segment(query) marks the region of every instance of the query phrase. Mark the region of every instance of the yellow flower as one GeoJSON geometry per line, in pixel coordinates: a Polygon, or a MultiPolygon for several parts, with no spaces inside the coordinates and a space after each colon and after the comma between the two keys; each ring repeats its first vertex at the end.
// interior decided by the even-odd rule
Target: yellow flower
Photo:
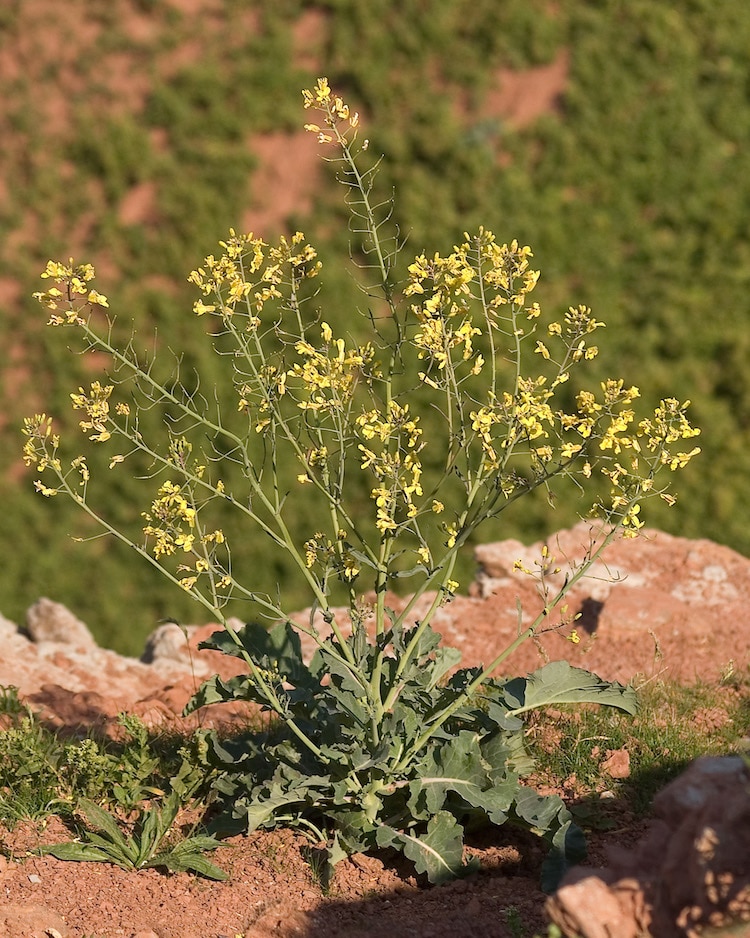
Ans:
{"type": "Polygon", "coordinates": [[[357,577],[360,571],[359,565],[355,558],[350,554],[348,553],[344,555],[343,562],[344,566],[343,571],[343,575],[346,580],[351,581],[357,577]]]}
{"type": "Polygon", "coordinates": [[[36,480],[34,483],[35,490],[46,497],[53,497],[58,494],[58,490],[49,487],[43,484],[40,480],[36,480]]]}
{"type": "Polygon", "coordinates": [[[107,308],[109,304],[107,297],[95,290],[91,290],[88,295],[88,302],[92,304],[107,308]]]}
{"type": "Polygon", "coordinates": [[[567,442],[561,446],[560,454],[563,459],[570,459],[582,450],[582,444],[575,444],[567,442]]]}

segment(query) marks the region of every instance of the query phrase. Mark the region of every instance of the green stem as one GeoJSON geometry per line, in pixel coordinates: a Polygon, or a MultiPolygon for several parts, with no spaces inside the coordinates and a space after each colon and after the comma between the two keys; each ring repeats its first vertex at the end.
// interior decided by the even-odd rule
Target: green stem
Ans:
{"type": "MultiPolygon", "coordinates": [[[[288,551],[322,609],[328,610],[327,598],[311,573],[291,536],[284,520],[276,511],[276,507],[266,494],[254,470],[244,442],[240,437],[222,425],[211,420],[188,406],[141,368],[137,362],[124,355],[85,324],[83,328],[90,341],[107,352],[117,362],[146,383],[165,400],[173,404],[192,420],[196,421],[217,435],[224,435],[236,445],[238,451],[242,454],[245,474],[255,494],[269,514],[274,519],[281,537],[277,539],[288,551]]],[[[138,436],[130,438],[142,450],[152,453],[138,436]]],[[[159,457],[167,465],[172,465],[169,461],[159,457]]],[[[258,520],[257,516],[253,515],[254,520],[258,520]]],[[[234,500],[233,504],[239,506],[234,500]]]]}
{"type": "MultiPolygon", "coordinates": [[[[219,607],[211,603],[201,593],[192,593],[193,597],[213,615],[232,638],[258,686],[272,708],[287,724],[304,745],[319,758],[328,761],[320,749],[296,724],[286,713],[276,694],[259,672],[253,660],[244,647],[238,635],[228,622],[219,607]]],[[[54,470],[66,494],[88,515],[109,533],[134,550],[169,580],[182,589],[179,580],[144,549],[130,540],[127,536],[111,525],[92,508],[81,495],[70,486],[62,473],[54,470]]]]}
{"type": "MultiPolygon", "coordinates": [[[[619,521],[607,533],[598,547],[592,551],[560,588],[552,601],[548,602],[530,626],[522,632],[494,659],[477,676],[454,701],[436,715],[394,767],[392,771],[402,771],[415,757],[439,728],[484,684],[494,670],[498,667],[524,642],[536,634],[540,626],[547,618],[551,610],[557,607],[573,586],[588,572],[604,551],[621,530],[619,521]]],[[[627,515],[626,509],[620,517],[627,515]]]]}

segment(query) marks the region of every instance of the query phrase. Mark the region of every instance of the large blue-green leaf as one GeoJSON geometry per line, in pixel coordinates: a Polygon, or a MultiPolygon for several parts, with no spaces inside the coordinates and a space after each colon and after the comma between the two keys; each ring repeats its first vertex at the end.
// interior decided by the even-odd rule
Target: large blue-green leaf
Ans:
{"type": "Polygon", "coordinates": [[[252,701],[262,704],[267,704],[265,696],[259,692],[248,675],[239,675],[226,680],[221,679],[218,675],[214,675],[203,683],[184,707],[183,715],[187,715],[204,706],[238,700],[252,701]]]}
{"type": "Polygon", "coordinates": [[[519,732],[508,733],[499,731],[482,740],[481,749],[484,760],[490,766],[490,776],[495,784],[502,783],[509,773],[514,776],[523,776],[532,772],[535,766],[535,762],[526,749],[523,734],[519,732]]]}
{"type": "Polygon", "coordinates": [[[456,800],[448,797],[452,793],[469,806],[483,810],[494,824],[502,825],[507,819],[507,813],[518,791],[518,783],[515,774],[492,773],[483,756],[478,737],[470,732],[461,732],[453,742],[442,746],[420,765],[415,778],[410,785],[409,809],[417,813],[422,805],[429,816],[456,800]]]}
{"type": "Polygon", "coordinates": [[[327,640],[318,647],[311,661],[309,671],[316,681],[320,679],[325,675],[336,677],[336,684],[343,689],[361,696],[365,696],[365,683],[354,666],[349,663],[346,659],[342,659],[341,654],[331,641],[327,640]]]}
{"type": "Polygon", "coordinates": [[[449,647],[442,647],[435,652],[433,661],[428,665],[429,677],[429,687],[435,686],[446,673],[452,668],[459,663],[462,657],[462,653],[457,649],[449,647]]]}
{"type": "Polygon", "coordinates": [[[573,667],[567,661],[553,661],[529,675],[527,679],[517,679],[507,682],[502,689],[510,715],[517,715],[540,707],[570,703],[594,703],[618,708],[632,715],[637,712],[637,697],[634,689],[615,682],[604,681],[596,675],[583,669],[573,667]]]}
{"type": "Polygon", "coordinates": [[[293,684],[309,681],[310,677],[309,672],[302,659],[301,642],[298,632],[290,622],[277,623],[270,630],[257,623],[248,623],[236,632],[242,647],[237,645],[233,637],[226,631],[214,632],[207,641],[201,643],[199,647],[211,648],[236,657],[243,657],[242,648],[252,660],[264,667],[274,667],[293,684]]]}
{"type": "Polygon", "coordinates": [[[586,854],[585,840],[582,831],[573,823],[571,814],[560,798],[554,795],[543,796],[529,788],[519,787],[513,808],[516,820],[542,837],[549,847],[549,851],[542,868],[542,887],[545,892],[553,891],[569,866],[583,859],[586,854]]]}
{"type": "Polygon", "coordinates": [[[397,847],[413,862],[418,873],[425,873],[431,883],[438,884],[455,878],[468,870],[463,863],[463,829],[448,811],[440,811],[429,820],[426,833],[420,836],[408,831],[400,831],[386,824],[379,825],[377,831],[377,844],[382,847],[397,847]]]}
{"type": "Polygon", "coordinates": [[[434,815],[444,807],[447,792],[453,791],[471,803],[477,795],[488,783],[488,767],[482,758],[477,735],[469,731],[462,731],[449,743],[434,747],[427,751],[414,772],[410,787],[410,808],[415,811],[426,811],[427,815],[434,815]]]}
{"type": "Polygon", "coordinates": [[[282,808],[293,804],[297,804],[304,799],[299,793],[279,790],[269,792],[264,790],[250,802],[245,809],[246,825],[247,832],[251,832],[267,824],[277,811],[282,808]]]}

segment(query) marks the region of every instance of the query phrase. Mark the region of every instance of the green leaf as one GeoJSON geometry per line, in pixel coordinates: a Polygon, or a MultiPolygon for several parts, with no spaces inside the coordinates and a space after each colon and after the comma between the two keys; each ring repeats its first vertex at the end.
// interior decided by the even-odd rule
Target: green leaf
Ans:
{"type": "Polygon", "coordinates": [[[300,802],[304,798],[297,792],[278,792],[274,794],[261,794],[255,797],[246,810],[247,825],[246,829],[248,833],[253,831],[266,824],[275,813],[282,807],[300,802]]]}
{"type": "Polygon", "coordinates": [[[542,837],[550,849],[542,868],[542,887],[545,892],[554,891],[563,875],[570,865],[583,859],[586,854],[585,839],[581,830],[573,822],[572,817],[566,806],[558,796],[552,795],[542,796],[528,787],[520,787],[513,808],[517,821],[542,837]]]}
{"type": "Polygon", "coordinates": [[[570,866],[583,860],[586,855],[585,835],[569,815],[564,814],[560,812],[560,827],[555,831],[551,832],[543,839],[550,844],[550,849],[542,865],[541,876],[541,887],[543,891],[549,894],[557,889],[564,875],[570,866]]]}
{"type": "Polygon", "coordinates": [[[442,647],[437,650],[434,655],[434,660],[429,668],[429,687],[434,687],[449,670],[459,663],[462,657],[462,653],[457,649],[450,647],[442,647]]]}
{"type": "Polygon", "coordinates": [[[332,646],[331,641],[327,640],[319,646],[311,663],[311,669],[316,675],[328,674],[332,677],[337,677],[336,686],[343,690],[349,691],[358,697],[364,697],[366,684],[362,675],[353,667],[346,662],[341,660],[341,656],[332,646]]]}
{"type": "Polygon", "coordinates": [[[502,783],[486,789],[470,788],[460,794],[472,806],[483,811],[492,823],[499,826],[506,822],[510,808],[518,791],[518,786],[515,780],[509,779],[502,783]]]}
{"type": "Polygon", "coordinates": [[[113,842],[107,837],[93,831],[87,831],[82,835],[86,838],[86,842],[92,845],[106,855],[111,862],[115,862],[120,865],[125,864],[129,868],[135,868],[137,864],[137,847],[133,841],[128,838],[124,840],[122,844],[113,842]]]}
{"type": "Polygon", "coordinates": [[[180,859],[181,867],[182,871],[192,871],[207,878],[218,881],[225,881],[229,879],[229,874],[223,870],[207,858],[199,854],[191,854],[186,857],[180,859]]]}
{"type": "Polygon", "coordinates": [[[172,852],[178,854],[185,852],[201,852],[227,846],[212,836],[205,834],[196,834],[185,839],[172,848],[172,852]]]}
{"type": "Polygon", "coordinates": [[[418,873],[425,873],[431,883],[437,884],[454,879],[467,871],[467,866],[463,864],[463,829],[448,811],[440,811],[431,818],[427,826],[427,832],[422,836],[400,831],[384,824],[379,826],[377,832],[377,841],[380,846],[394,846],[401,850],[413,862],[418,873]]]}
{"type": "Polygon", "coordinates": [[[415,769],[415,776],[410,785],[412,796],[409,803],[412,810],[416,810],[418,802],[416,796],[423,793],[425,807],[428,815],[434,815],[444,806],[447,792],[451,790],[463,797],[470,794],[473,798],[488,782],[488,773],[480,752],[477,735],[469,731],[463,731],[448,743],[433,747],[415,769]]]}
{"type": "Polygon", "coordinates": [[[221,679],[218,675],[214,675],[203,683],[188,702],[183,711],[183,715],[187,716],[204,706],[241,699],[248,699],[248,693],[250,689],[249,683],[246,675],[235,676],[226,681],[221,679]]]}
{"type": "Polygon", "coordinates": [[[490,768],[490,776],[494,783],[498,784],[504,781],[509,771],[518,776],[524,776],[530,774],[535,766],[535,761],[529,754],[526,748],[522,732],[502,732],[498,731],[482,741],[481,747],[483,758],[490,768]]]}
{"type": "Polygon", "coordinates": [[[588,671],[573,667],[565,661],[553,661],[529,675],[526,679],[515,679],[504,685],[503,691],[509,706],[510,715],[516,715],[540,707],[570,703],[594,703],[615,707],[633,715],[637,712],[637,697],[634,689],[615,682],[607,682],[588,671]]]}
{"type": "MultiPolygon", "coordinates": [[[[323,854],[324,861],[319,869],[319,874],[321,885],[325,891],[329,888],[333,880],[335,873],[335,868],[338,863],[347,858],[349,854],[341,842],[337,831],[323,849],[323,854]]],[[[311,856],[315,856],[316,848],[311,848],[311,856]]]]}
{"type": "MultiPolygon", "coordinates": [[[[173,849],[155,856],[143,867],[150,868],[165,867],[174,872],[184,872],[191,871],[210,879],[220,881],[226,881],[230,875],[200,853],[200,849],[196,847],[192,849],[183,849],[189,841],[180,843],[173,849]]],[[[219,846],[218,842],[214,845],[219,846]]],[[[191,838],[195,840],[199,838],[191,838]]]]}
{"type": "Polygon", "coordinates": [[[518,791],[518,784],[515,775],[492,773],[488,764],[484,759],[478,735],[465,730],[452,740],[433,750],[429,755],[416,769],[416,777],[410,784],[411,796],[409,806],[412,811],[417,811],[418,800],[414,796],[420,793],[425,794],[425,806],[428,814],[434,814],[446,805],[448,792],[453,792],[468,805],[483,810],[492,822],[499,825],[507,821],[507,813],[518,791]]]}
{"type": "Polygon", "coordinates": [[[244,658],[242,648],[257,664],[270,669],[275,668],[295,684],[309,680],[309,672],[303,661],[299,634],[289,621],[268,629],[257,623],[248,623],[236,632],[242,646],[237,645],[233,637],[227,631],[220,631],[212,634],[208,640],[200,643],[199,648],[208,648],[237,657],[244,658]]]}
{"type": "Polygon", "coordinates": [[[131,838],[124,835],[118,826],[114,818],[105,810],[87,799],[81,798],[78,803],[79,810],[84,814],[89,824],[98,830],[86,835],[90,842],[109,855],[111,861],[120,865],[124,863],[132,867],[137,867],[139,860],[139,848],[137,843],[131,838]]]}
{"type": "Polygon", "coordinates": [[[93,802],[84,798],[80,798],[77,806],[91,826],[103,832],[111,842],[125,847],[126,839],[116,822],[111,814],[93,802]]]}
{"type": "Polygon", "coordinates": [[[54,845],[46,845],[39,848],[40,854],[44,855],[49,854],[63,861],[84,862],[113,862],[112,858],[105,852],[92,844],[68,842],[54,845]]]}
{"type": "Polygon", "coordinates": [[[159,808],[153,806],[141,816],[137,835],[133,838],[138,848],[138,854],[135,862],[136,866],[140,866],[151,857],[171,824],[165,825],[164,812],[159,808]]]}
{"type": "MultiPolygon", "coordinates": [[[[419,661],[440,647],[441,636],[428,626],[421,632],[414,655],[414,660],[419,661]]],[[[407,629],[401,627],[395,628],[391,631],[391,639],[396,656],[400,660],[419,626],[407,629]]]]}

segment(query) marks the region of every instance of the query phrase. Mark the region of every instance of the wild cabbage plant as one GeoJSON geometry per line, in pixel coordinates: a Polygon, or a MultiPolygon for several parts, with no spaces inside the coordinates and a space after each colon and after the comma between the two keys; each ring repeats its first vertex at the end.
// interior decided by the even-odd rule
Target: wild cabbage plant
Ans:
{"type": "MultiPolygon", "coordinates": [[[[662,400],[650,416],[636,418],[637,388],[614,379],[574,394],[570,377],[598,354],[591,337],[602,325],[584,305],[547,322],[531,297],[540,274],[531,267],[532,250],[481,228],[447,254],[416,255],[404,282],[396,282],[397,238],[387,234],[391,205],[372,196],[377,162],[371,162],[357,116],[322,78],[302,98],[317,121],[306,125],[339,167],[369,297],[355,331],[336,331],[310,298],[309,282],[322,274],[317,253],[300,231],[269,246],[260,236],[234,233],[189,276],[199,294],[193,313],[211,320],[209,335],[232,383],[233,409],[183,383],[178,366],[169,382],[157,378],[153,361],[112,343],[107,299],[93,287],[93,267],[50,261],[42,275],[55,285],[35,295],[51,312],[50,325],[79,332],[86,347],[111,356],[112,373],[70,396],[84,435],[97,446],[113,446],[109,468],[122,472],[137,451],[150,459],[150,505],[143,511],[145,541],[136,543],[112,524],[89,496],[90,472],[85,454],[63,462],[60,439],[45,413],[26,419],[24,457],[40,474],[35,487],[46,497],[65,494],[202,604],[223,627],[205,645],[244,660],[246,673],[227,681],[214,677],[194,696],[190,710],[216,701],[254,701],[277,719],[265,736],[210,737],[208,748],[226,823],[246,831],[291,823],[309,832],[333,864],[346,854],[389,847],[399,849],[434,883],[469,870],[462,845],[467,824],[515,822],[539,833],[550,847],[544,879],[549,886],[583,845],[560,799],[539,795],[520,781],[531,765],[523,744],[523,713],[553,703],[593,701],[634,712],[634,692],[558,661],[524,678],[495,680],[491,675],[519,645],[550,625],[552,612],[616,536],[637,536],[643,502],[654,496],[673,502],[668,481],[698,450],[680,445],[696,435],[677,399],[662,400]],[[459,551],[482,527],[529,493],[561,483],[576,487],[591,522],[591,546],[555,591],[544,576],[544,608],[535,618],[521,613],[517,636],[509,646],[492,650],[486,666],[458,669],[459,652],[441,646],[431,619],[459,588],[454,572],[459,551]],[[230,538],[214,519],[217,506],[230,509],[275,550],[286,551],[309,591],[312,612],[306,625],[292,624],[280,583],[277,596],[261,593],[241,578],[232,561],[230,538]],[[314,501],[324,521],[300,540],[293,534],[295,512],[314,501]],[[167,413],[160,438],[149,438],[138,414],[157,404],[167,413]],[[411,597],[397,613],[387,597],[397,578],[410,578],[411,597]],[[236,630],[226,612],[243,600],[260,620],[236,630]],[[228,460],[241,467],[242,484],[224,481],[228,460]],[[317,647],[311,661],[304,660],[300,638],[304,631],[317,647]],[[440,417],[425,433],[422,416],[432,410],[440,417]],[[345,596],[343,615],[332,599],[337,590],[345,596]]],[[[555,563],[547,553],[539,560],[542,575],[555,563]]]]}

